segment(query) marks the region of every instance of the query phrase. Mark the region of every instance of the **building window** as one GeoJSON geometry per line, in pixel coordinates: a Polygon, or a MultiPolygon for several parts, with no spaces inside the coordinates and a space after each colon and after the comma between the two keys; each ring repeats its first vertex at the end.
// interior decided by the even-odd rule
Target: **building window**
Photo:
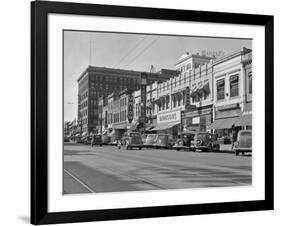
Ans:
{"type": "Polygon", "coordinates": [[[252,73],[249,73],[248,79],[249,83],[249,94],[252,94],[252,73]]]}
{"type": "Polygon", "coordinates": [[[217,100],[221,100],[224,99],[225,85],[225,80],[223,79],[219,79],[221,80],[217,80],[217,100]]]}
{"type": "Polygon", "coordinates": [[[239,79],[238,74],[231,76],[230,79],[230,97],[235,97],[239,95],[239,79]]]}

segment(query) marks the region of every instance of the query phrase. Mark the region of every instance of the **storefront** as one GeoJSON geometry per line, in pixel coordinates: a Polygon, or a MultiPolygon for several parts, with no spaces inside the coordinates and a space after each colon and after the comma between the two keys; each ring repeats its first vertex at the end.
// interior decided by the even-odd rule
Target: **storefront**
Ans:
{"type": "Polygon", "coordinates": [[[235,129],[236,133],[241,129],[241,126],[236,124],[237,121],[242,114],[241,108],[239,104],[237,103],[235,104],[231,104],[218,107],[216,107],[215,112],[215,117],[214,122],[208,128],[214,131],[218,134],[218,138],[223,140],[224,143],[230,143],[231,141],[231,135],[235,129]]]}
{"type": "Polygon", "coordinates": [[[181,130],[181,111],[179,110],[175,110],[177,111],[171,111],[163,113],[159,113],[157,116],[156,126],[152,129],[150,130],[153,131],[154,131],[158,133],[163,133],[171,135],[173,137],[177,137],[181,130]]]}
{"type": "Polygon", "coordinates": [[[250,129],[251,131],[252,127],[252,103],[246,103],[245,105],[244,103],[242,115],[235,121],[235,126],[242,127],[242,129],[250,129]]]}
{"type": "Polygon", "coordinates": [[[204,109],[196,108],[196,106],[190,107],[184,112],[182,114],[182,126],[183,131],[187,130],[198,131],[207,131],[208,127],[211,123],[212,117],[212,105],[210,105],[205,107],[204,108],[204,109]]]}
{"type": "Polygon", "coordinates": [[[122,122],[120,123],[114,123],[112,127],[113,127],[114,132],[116,139],[121,139],[122,135],[126,132],[127,128],[127,122],[122,122]]]}

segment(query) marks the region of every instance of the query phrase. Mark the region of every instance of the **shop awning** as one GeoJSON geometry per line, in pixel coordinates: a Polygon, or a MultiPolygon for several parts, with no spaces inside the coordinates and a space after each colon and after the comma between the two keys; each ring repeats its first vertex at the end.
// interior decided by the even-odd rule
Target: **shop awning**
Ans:
{"type": "Polygon", "coordinates": [[[139,124],[137,121],[136,123],[131,125],[128,129],[133,131],[136,130],[139,124]]]}
{"type": "Polygon", "coordinates": [[[113,130],[107,135],[110,137],[114,136],[115,134],[115,130],[113,130]]]}
{"type": "Polygon", "coordinates": [[[168,129],[173,127],[174,126],[178,125],[179,123],[180,125],[180,122],[176,122],[174,123],[168,123],[170,124],[162,123],[164,124],[159,124],[154,128],[149,131],[159,131],[168,129]]]}
{"type": "Polygon", "coordinates": [[[147,131],[151,131],[154,127],[155,126],[148,126],[144,129],[147,131]]]}
{"type": "Polygon", "coordinates": [[[237,119],[237,117],[231,117],[233,118],[218,119],[213,122],[209,127],[211,129],[225,129],[232,128],[232,125],[234,125],[237,119]]]}
{"type": "Polygon", "coordinates": [[[113,128],[116,129],[127,129],[127,125],[125,124],[121,124],[123,125],[113,125],[113,128]]]}
{"type": "Polygon", "coordinates": [[[211,93],[210,92],[209,82],[207,82],[203,87],[202,89],[204,93],[205,92],[207,94],[211,93]]]}
{"type": "Polygon", "coordinates": [[[243,115],[238,118],[237,119],[235,123],[235,126],[247,126],[252,125],[252,115],[250,114],[246,114],[248,115],[243,115]]]}

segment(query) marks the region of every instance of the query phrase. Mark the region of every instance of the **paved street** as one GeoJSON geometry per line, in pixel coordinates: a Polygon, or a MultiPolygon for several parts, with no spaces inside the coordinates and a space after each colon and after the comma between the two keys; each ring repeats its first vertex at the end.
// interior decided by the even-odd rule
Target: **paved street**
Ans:
{"type": "Polygon", "coordinates": [[[92,147],[85,145],[69,144],[65,144],[64,157],[64,194],[103,192],[136,191],[143,190],[171,189],[209,187],[234,186],[246,186],[251,184],[251,168],[252,160],[251,156],[235,156],[234,154],[226,153],[178,152],[174,150],[156,150],[152,149],[132,150],[118,149],[112,146],[92,147]]]}

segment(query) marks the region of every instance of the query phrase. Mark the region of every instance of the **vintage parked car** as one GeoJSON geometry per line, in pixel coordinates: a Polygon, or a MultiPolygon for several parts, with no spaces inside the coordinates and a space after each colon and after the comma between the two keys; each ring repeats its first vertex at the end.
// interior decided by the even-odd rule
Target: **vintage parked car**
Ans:
{"type": "Polygon", "coordinates": [[[121,138],[121,143],[126,146],[127,151],[129,149],[135,148],[134,147],[139,149],[140,150],[142,149],[143,145],[142,139],[140,133],[136,132],[125,132],[123,135],[122,140],[121,138]]]}
{"type": "Polygon", "coordinates": [[[175,149],[178,151],[183,150],[191,150],[191,142],[194,138],[195,134],[195,132],[191,131],[184,131],[179,137],[176,141],[173,147],[175,149]]]}
{"type": "Polygon", "coordinates": [[[155,147],[154,146],[156,142],[157,134],[148,134],[146,138],[146,140],[144,144],[144,147],[149,148],[155,147]]]}
{"type": "Polygon", "coordinates": [[[97,145],[102,146],[102,135],[100,134],[95,134],[92,136],[91,145],[92,146],[97,145]]]}
{"type": "Polygon", "coordinates": [[[110,137],[106,131],[105,133],[103,133],[101,138],[102,140],[102,144],[106,144],[105,145],[110,143],[110,137]]]}
{"type": "Polygon", "coordinates": [[[196,132],[194,136],[193,140],[191,140],[191,150],[195,152],[196,150],[207,151],[207,152],[214,151],[219,151],[220,147],[219,142],[214,140],[213,137],[213,135],[207,132],[196,132]]]}
{"type": "Polygon", "coordinates": [[[146,142],[147,134],[142,134],[141,137],[143,144],[146,142]]]}
{"type": "Polygon", "coordinates": [[[155,148],[159,148],[162,149],[160,148],[170,149],[172,148],[174,144],[174,140],[167,134],[157,134],[156,139],[156,141],[154,145],[155,148]]]}
{"type": "Polygon", "coordinates": [[[81,140],[83,144],[87,144],[85,145],[91,144],[91,139],[92,141],[91,135],[87,135],[83,136],[81,140]]]}
{"type": "Polygon", "coordinates": [[[252,131],[250,130],[241,130],[238,132],[237,139],[237,140],[234,145],[234,150],[236,155],[238,156],[241,152],[243,156],[246,152],[252,152],[252,131]]]}

